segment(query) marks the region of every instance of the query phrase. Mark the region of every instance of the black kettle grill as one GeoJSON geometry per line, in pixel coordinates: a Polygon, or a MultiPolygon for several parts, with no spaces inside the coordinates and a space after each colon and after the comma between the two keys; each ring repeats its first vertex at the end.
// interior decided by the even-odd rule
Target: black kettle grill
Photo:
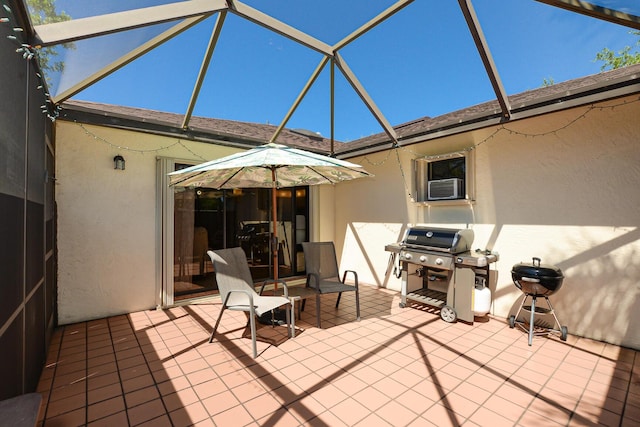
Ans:
{"type": "Polygon", "coordinates": [[[532,346],[532,339],[534,335],[547,335],[552,332],[560,333],[560,339],[566,342],[568,331],[566,326],[561,326],[548,297],[556,292],[561,288],[564,278],[562,271],[557,267],[550,265],[541,264],[541,259],[537,257],[533,257],[532,263],[522,263],[514,265],[511,272],[513,281],[516,287],[522,291],[525,295],[521,303],[517,314],[509,316],[509,324],[512,329],[516,324],[524,328],[524,322],[517,319],[523,309],[530,312],[528,345],[532,346]],[[546,314],[552,314],[559,329],[544,328],[534,331],[535,317],[535,313],[546,314]],[[544,297],[547,304],[548,308],[536,307],[537,297],[544,297]],[[524,304],[529,296],[531,299],[531,306],[525,306],[524,304]]]}

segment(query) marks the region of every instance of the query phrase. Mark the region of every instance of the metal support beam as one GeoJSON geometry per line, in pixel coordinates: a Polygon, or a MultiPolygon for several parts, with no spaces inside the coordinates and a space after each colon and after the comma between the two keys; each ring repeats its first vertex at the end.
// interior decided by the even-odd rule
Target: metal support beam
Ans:
{"type": "Polygon", "coordinates": [[[185,20],[133,50],[79,82],[74,85],[65,91],[51,97],[52,101],[57,104],[67,99],[110,74],[114,72],[163,43],[206,19],[208,17],[194,17],[185,20]]]}
{"type": "Polygon", "coordinates": [[[385,10],[340,41],[334,45],[334,50],[337,51],[353,41],[385,20],[405,7],[415,0],[400,0],[385,10]]]}
{"type": "Polygon", "coordinates": [[[509,103],[508,98],[504,89],[484,35],[470,0],[458,0],[459,4],[477,48],[495,93],[502,112],[503,117],[509,118],[511,109],[509,103]]]}
{"type": "Polygon", "coordinates": [[[396,145],[398,142],[396,132],[388,122],[356,77],[339,53],[336,52],[334,59],[336,64],[356,92],[382,127],[385,132],[396,145]]]}
{"type": "Polygon", "coordinates": [[[333,49],[329,45],[268,15],[244,4],[239,1],[231,0],[227,0],[229,11],[248,20],[273,31],[283,36],[330,57],[333,53],[333,49]]]}
{"type": "Polygon", "coordinates": [[[189,0],[163,5],[77,19],[56,23],[35,26],[35,41],[31,44],[35,46],[48,46],[65,43],[147,26],[199,16],[208,16],[226,8],[225,0],[189,0]]]}
{"type": "Polygon", "coordinates": [[[201,66],[188,106],[182,125],[182,128],[187,128],[197,101],[200,91],[210,64],[211,59],[221,32],[227,13],[226,11],[221,11],[216,21],[207,49],[205,56],[202,62],[201,66]]]}
{"type": "Polygon", "coordinates": [[[269,143],[270,142],[275,142],[277,138],[295,111],[314,83],[329,59],[329,58],[325,56],[322,59],[296,99],[270,139],[269,143]]]}
{"type": "Polygon", "coordinates": [[[335,153],[335,65],[335,60],[332,56],[330,67],[330,154],[332,157],[335,153]]]}
{"type": "Polygon", "coordinates": [[[578,0],[536,0],[536,1],[573,12],[578,13],[624,26],[640,30],[640,16],[627,13],[617,10],[596,5],[589,2],[578,0]]]}

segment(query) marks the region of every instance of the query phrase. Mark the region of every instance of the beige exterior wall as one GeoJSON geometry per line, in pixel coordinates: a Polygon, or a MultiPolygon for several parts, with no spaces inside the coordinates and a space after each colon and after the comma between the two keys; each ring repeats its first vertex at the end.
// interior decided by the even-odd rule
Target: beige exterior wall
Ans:
{"type": "Polygon", "coordinates": [[[227,155],[237,151],[229,148],[101,127],[72,123],[59,120],[56,124],[56,194],[58,214],[58,303],[59,323],[64,324],[156,307],[156,248],[160,243],[156,235],[156,158],[171,157],[201,161],[227,155]],[[113,157],[118,154],[123,155],[127,163],[124,171],[114,170],[113,157]]]}
{"type": "MultiPolygon", "coordinates": [[[[157,231],[159,218],[157,213],[156,162],[157,157],[175,158],[197,163],[231,154],[240,150],[210,144],[198,143],[147,134],[67,122],[61,120],[56,123],[57,162],[56,167],[56,190],[58,213],[58,308],[60,325],[157,307],[160,281],[157,277],[157,249],[161,243],[157,231]],[[123,154],[127,168],[123,171],[113,170],[113,156],[123,154]]],[[[334,187],[329,185],[310,189],[311,239],[316,240],[332,240],[334,235],[334,187]]]]}
{"type": "Polygon", "coordinates": [[[357,269],[361,281],[399,291],[400,283],[387,269],[389,254],[384,251],[385,245],[399,240],[406,224],[423,224],[473,228],[475,232],[474,248],[489,248],[500,253],[492,314],[505,318],[517,310],[523,294],[512,283],[510,271],[514,264],[531,261],[534,256],[542,258],[542,262],[560,267],[566,276],[563,287],[550,299],[562,324],[568,327],[570,333],[640,349],[640,270],[640,101],[635,97],[599,104],[597,108],[584,107],[506,124],[502,130],[495,127],[398,149],[400,164],[394,151],[390,151],[349,159],[363,166],[376,177],[336,185],[335,240],[341,252],[341,268],[357,269]],[[476,202],[462,206],[412,203],[403,181],[403,174],[412,192],[412,158],[453,152],[466,147],[474,147],[476,170],[476,202]]]}
{"type": "MultiPolygon", "coordinates": [[[[528,262],[535,256],[562,269],[566,277],[562,289],[550,298],[562,323],[574,334],[640,349],[639,313],[640,273],[640,153],[638,147],[640,104],[636,97],[599,104],[597,108],[584,107],[511,123],[500,130],[496,127],[453,136],[380,153],[349,159],[364,166],[374,177],[311,189],[311,239],[336,241],[342,268],[358,270],[361,282],[399,291],[400,282],[387,268],[389,257],[383,246],[399,240],[406,225],[421,224],[474,228],[475,236],[474,248],[489,248],[500,253],[493,293],[492,314],[505,318],[515,312],[522,296],[511,281],[510,270],[515,263],[528,262]],[[428,205],[411,202],[409,194],[413,194],[412,160],[421,156],[447,153],[474,147],[475,163],[476,202],[462,205],[428,205]]],[[[156,157],[161,156],[199,161],[229,155],[234,149],[149,135],[57,121],[57,179],[59,274],[59,315],[61,324],[155,307],[156,301],[156,157]],[[125,172],[113,170],[113,156],[121,153],[128,163],[125,172]]]]}

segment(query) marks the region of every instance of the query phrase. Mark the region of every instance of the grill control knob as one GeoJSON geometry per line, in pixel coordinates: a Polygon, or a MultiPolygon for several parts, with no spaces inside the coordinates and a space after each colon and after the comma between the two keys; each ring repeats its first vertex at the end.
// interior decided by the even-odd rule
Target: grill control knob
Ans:
{"type": "Polygon", "coordinates": [[[423,256],[420,256],[419,260],[421,261],[419,262],[426,262],[427,258],[425,255],[421,255],[423,256]]]}
{"type": "Polygon", "coordinates": [[[444,262],[442,258],[437,258],[435,261],[436,265],[442,265],[444,262]]]}
{"type": "Polygon", "coordinates": [[[411,260],[410,259],[412,258],[412,254],[411,253],[408,253],[404,254],[405,259],[411,260]]]}

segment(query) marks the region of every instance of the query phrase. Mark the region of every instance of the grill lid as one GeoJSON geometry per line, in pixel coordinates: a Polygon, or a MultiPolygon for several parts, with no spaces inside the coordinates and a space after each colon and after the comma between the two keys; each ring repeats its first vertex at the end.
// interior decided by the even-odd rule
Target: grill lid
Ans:
{"type": "Polygon", "coordinates": [[[534,257],[532,263],[520,263],[513,266],[512,271],[512,278],[515,285],[525,294],[541,296],[550,295],[559,290],[564,280],[564,276],[560,268],[550,265],[541,264],[541,258],[534,257]]]}
{"type": "Polygon", "coordinates": [[[473,229],[452,229],[436,228],[424,226],[415,226],[408,229],[402,242],[405,247],[416,249],[425,249],[456,254],[470,250],[474,237],[473,229]]]}
{"type": "Polygon", "coordinates": [[[519,279],[525,278],[536,279],[556,280],[561,281],[564,277],[561,269],[553,265],[541,264],[541,259],[534,256],[531,263],[521,263],[517,264],[512,267],[512,277],[519,279]]]}

